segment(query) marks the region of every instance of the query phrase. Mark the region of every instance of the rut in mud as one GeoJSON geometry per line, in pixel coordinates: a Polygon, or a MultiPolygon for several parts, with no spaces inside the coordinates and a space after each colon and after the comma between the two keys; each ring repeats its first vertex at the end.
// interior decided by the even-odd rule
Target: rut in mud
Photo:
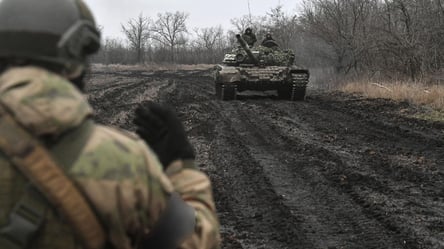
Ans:
{"type": "Polygon", "coordinates": [[[209,174],[213,182],[216,202],[222,227],[223,248],[314,248],[318,249],[349,248],[444,248],[444,124],[430,123],[405,117],[402,113],[414,112],[414,108],[405,103],[396,103],[386,100],[371,100],[335,93],[309,91],[307,101],[303,102],[281,101],[272,96],[241,96],[240,100],[227,102],[215,100],[212,79],[209,72],[202,71],[156,72],[126,71],[119,72],[103,71],[93,71],[87,91],[91,102],[96,111],[96,121],[132,130],[133,109],[142,101],[149,99],[172,106],[177,110],[198,153],[197,164],[201,169],[209,174]]]}

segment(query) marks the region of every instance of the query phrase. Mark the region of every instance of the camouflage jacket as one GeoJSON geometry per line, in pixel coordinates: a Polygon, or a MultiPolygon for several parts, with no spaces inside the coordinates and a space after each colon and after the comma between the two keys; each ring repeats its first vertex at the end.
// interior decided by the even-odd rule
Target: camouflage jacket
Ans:
{"type": "MultiPolygon", "coordinates": [[[[94,124],[90,129],[88,136],[72,166],[65,172],[78,186],[93,208],[102,224],[108,236],[108,241],[112,248],[130,249],[133,243],[143,234],[148,234],[162,213],[171,192],[177,191],[187,203],[195,208],[197,220],[195,233],[182,244],[181,248],[187,249],[198,248],[219,248],[219,224],[217,218],[209,180],[207,176],[192,167],[185,167],[185,164],[193,164],[193,162],[175,161],[169,168],[168,172],[164,172],[157,158],[144,142],[133,134],[94,124]]],[[[70,83],[62,78],[43,69],[32,67],[10,69],[0,76],[0,102],[16,117],[16,121],[45,143],[49,149],[82,124],[92,116],[92,109],[79,91],[70,83]]],[[[25,185],[28,181],[9,162],[0,151],[0,217],[0,227],[7,222],[8,215],[14,205],[23,194],[25,185]]],[[[69,227],[54,210],[47,213],[45,226],[31,249],[82,249],[69,227]]],[[[52,151],[54,158],[64,158],[66,150],[52,151]]],[[[70,138],[70,144],[75,146],[77,138],[70,138]]]]}
{"type": "Polygon", "coordinates": [[[257,40],[256,35],[253,33],[249,34],[245,34],[245,32],[242,36],[242,37],[249,46],[252,47],[255,43],[257,40]]]}

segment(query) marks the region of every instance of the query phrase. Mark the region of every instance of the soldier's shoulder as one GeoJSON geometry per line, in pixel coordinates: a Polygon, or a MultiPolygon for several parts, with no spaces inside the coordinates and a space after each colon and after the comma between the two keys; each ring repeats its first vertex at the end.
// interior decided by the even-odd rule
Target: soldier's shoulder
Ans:
{"type": "Polygon", "coordinates": [[[65,131],[78,126],[86,117],[92,114],[92,110],[84,97],[69,81],[58,75],[42,68],[29,66],[12,68],[4,72],[0,77],[0,101],[17,117],[17,121],[31,130],[33,134],[40,135],[51,134],[55,135],[63,133],[65,131]]]}
{"type": "Polygon", "coordinates": [[[136,134],[132,132],[126,130],[120,129],[116,127],[110,126],[96,125],[97,131],[118,140],[126,140],[132,142],[140,142],[141,138],[136,134]]]}
{"type": "Polygon", "coordinates": [[[49,72],[41,68],[35,67],[12,67],[14,68],[10,68],[3,73],[0,77],[0,80],[14,82],[16,78],[17,79],[22,79],[27,78],[38,77],[42,75],[46,75],[50,73],[49,72]]]}
{"type": "Polygon", "coordinates": [[[71,173],[77,176],[86,176],[101,179],[115,180],[133,178],[138,178],[146,175],[150,167],[161,167],[155,155],[141,139],[134,134],[114,128],[100,125],[95,125],[88,141],[84,148],[81,156],[72,169],[71,173]]]}
{"type": "MultiPolygon", "coordinates": [[[[30,84],[43,85],[40,87],[49,87],[48,86],[64,89],[68,88],[70,90],[74,89],[74,88],[69,81],[59,75],[58,75],[43,68],[31,66],[24,67],[14,67],[7,70],[0,76],[0,91],[4,91],[10,88],[18,85],[20,86],[26,84],[24,83],[30,84]]],[[[34,91],[40,90],[39,87],[35,87],[34,91]]],[[[32,89],[28,89],[29,91],[32,89]]]]}
{"type": "Polygon", "coordinates": [[[105,148],[117,150],[133,155],[139,154],[144,152],[145,147],[142,141],[136,134],[113,127],[100,125],[95,125],[90,140],[87,145],[86,151],[95,151],[105,147],[105,148]]]}

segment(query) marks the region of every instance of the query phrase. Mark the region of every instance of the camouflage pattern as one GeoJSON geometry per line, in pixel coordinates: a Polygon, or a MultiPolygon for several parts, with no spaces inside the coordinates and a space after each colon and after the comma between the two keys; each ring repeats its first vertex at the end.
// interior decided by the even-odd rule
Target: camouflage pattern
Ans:
{"type": "Polygon", "coordinates": [[[82,123],[85,118],[92,115],[92,109],[84,99],[83,95],[76,90],[74,86],[54,74],[50,74],[46,71],[31,67],[17,69],[13,69],[6,72],[0,77],[0,100],[6,107],[14,112],[18,118],[17,121],[27,128],[34,134],[39,136],[48,134],[59,135],[63,132],[78,126],[82,123]]]}
{"type": "MultiPolygon", "coordinates": [[[[130,249],[134,240],[149,232],[161,215],[171,192],[177,191],[191,206],[195,207],[198,221],[195,234],[185,242],[181,248],[219,248],[219,225],[216,215],[209,179],[202,173],[190,166],[184,167],[194,162],[174,162],[169,172],[165,175],[157,158],[141,139],[133,134],[95,124],[79,156],[70,169],[65,172],[74,180],[90,202],[104,226],[111,244],[120,249],[130,249]]],[[[21,124],[36,135],[45,135],[52,143],[56,143],[61,134],[76,128],[91,116],[92,112],[84,97],[70,83],[56,75],[36,67],[14,68],[0,76],[0,100],[14,115],[21,124]]],[[[0,156],[0,224],[6,223],[7,216],[14,205],[22,195],[26,181],[6,159],[1,153],[0,156]]],[[[49,212],[46,223],[40,237],[31,248],[38,249],[81,248],[69,227],[53,212],[49,212]]],[[[75,138],[72,143],[76,143],[75,138]]]]}
{"type": "Polygon", "coordinates": [[[267,33],[264,39],[261,44],[262,46],[271,48],[272,47],[279,47],[274,39],[273,39],[271,34],[269,33],[267,33]]]}
{"type": "Polygon", "coordinates": [[[243,38],[247,43],[250,47],[254,46],[254,44],[257,40],[256,35],[253,33],[249,33],[251,34],[243,34],[242,36],[243,38]]]}
{"type": "Polygon", "coordinates": [[[246,45],[246,42],[241,35],[237,35],[240,46],[234,49],[229,53],[225,54],[222,64],[216,67],[215,76],[215,82],[216,94],[220,99],[225,100],[235,99],[237,92],[249,90],[262,91],[273,90],[277,90],[280,97],[284,99],[297,100],[303,100],[305,97],[305,90],[308,83],[309,75],[308,70],[294,64],[295,56],[294,52],[289,49],[283,50],[277,46],[273,47],[266,47],[261,45],[250,48],[246,45]]]}
{"type": "Polygon", "coordinates": [[[216,211],[211,189],[211,185],[210,181],[206,175],[199,171],[195,170],[194,161],[189,160],[187,161],[175,161],[168,167],[167,174],[174,188],[188,204],[195,208],[196,212],[196,231],[194,235],[182,244],[181,249],[206,248],[215,249],[219,248],[220,237],[219,222],[216,215],[215,216],[216,211]]]}
{"type": "Polygon", "coordinates": [[[246,27],[244,34],[242,36],[243,38],[250,47],[254,46],[254,45],[257,40],[256,36],[253,32],[252,28],[248,27],[247,29],[246,27]]]}

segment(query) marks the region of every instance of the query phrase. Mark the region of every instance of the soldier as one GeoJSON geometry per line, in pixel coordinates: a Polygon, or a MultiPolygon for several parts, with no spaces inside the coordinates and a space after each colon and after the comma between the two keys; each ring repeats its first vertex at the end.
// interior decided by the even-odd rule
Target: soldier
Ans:
{"type": "Polygon", "coordinates": [[[249,46],[249,47],[253,47],[255,43],[257,40],[256,36],[252,31],[252,29],[248,27],[245,31],[242,37],[246,42],[249,46]]]}
{"type": "Polygon", "coordinates": [[[278,45],[274,39],[273,39],[271,34],[269,33],[267,33],[264,39],[261,44],[263,46],[270,48],[274,48],[278,47],[278,45]]]}
{"type": "Polygon", "coordinates": [[[96,27],[93,17],[82,0],[40,0],[34,4],[27,0],[1,0],[0,5],[0,233],[0,249],[98,249],[113,248],[120,249],[149,248],[219,248],[219,227],[208,177],[194,166],[194,151],[180,122],[173,112],[153,103],[144,103],[136,111],[135,123],[142,140],[136,135],[96,124],[92,120],[92,109],[81,93],[87,57],[98,51],[100,44],[100,34],[96,27]]]}

